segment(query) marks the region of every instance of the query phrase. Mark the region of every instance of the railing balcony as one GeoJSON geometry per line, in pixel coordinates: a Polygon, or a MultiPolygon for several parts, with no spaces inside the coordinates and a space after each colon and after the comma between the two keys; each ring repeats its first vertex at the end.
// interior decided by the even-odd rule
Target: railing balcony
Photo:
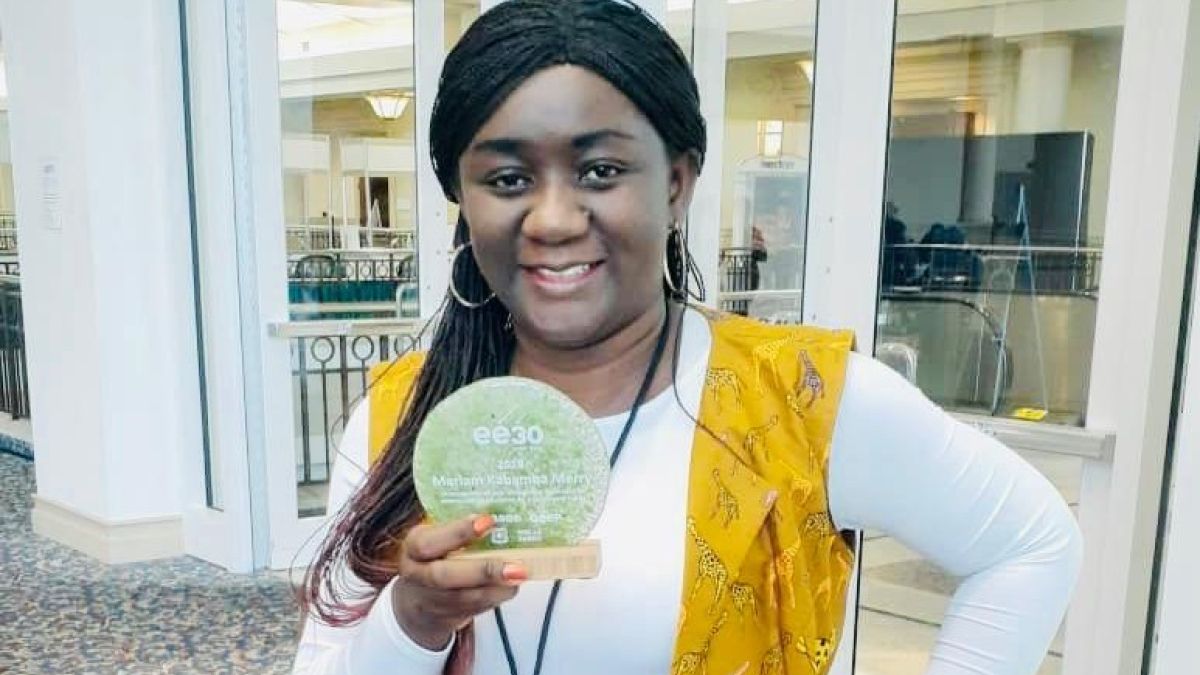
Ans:
{"type": "Polygon", "coordinates": [[[4,274],[0,279],[0,410],[9,414],[12,419],[28,418],[30,413],[28,377],[23,326],[23,315],[20,278],[4,274]]]}
{"type": "Polygon", "coordinates": [[[16,220],[13,214],[0,213],[0,255],[7,254],[16,255],[18,248],[18,241],[16,220]]]}
{"type": "Polygon", "coordinates": [[[322,515],[324,511],[327,484],[334,454],[349,415],[367,393],[369,371],[376,364],[392,360],[418,347],[421,322],[412,320],[363,320],[359,321],[316,321],[294,322],[273,326],[270,334],[290,342],[293,403],[295,414],[296,469],[300,498],[299,510],[302,516],[322,515]]]}
{"type": "Polygon", "coordinates": [[[358,250],[329,250],[293,256],[288,260],[288,284],[291,318],[298,321],[308,320],[368,318],[413,318],[419,313],[416,259],[414,253],[387,249],[362,249],[358,250]]]}

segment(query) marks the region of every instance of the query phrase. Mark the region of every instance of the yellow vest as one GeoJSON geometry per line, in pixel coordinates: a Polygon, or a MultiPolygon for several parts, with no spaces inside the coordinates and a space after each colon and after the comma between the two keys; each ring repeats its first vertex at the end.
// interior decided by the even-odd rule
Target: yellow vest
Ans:
{"type": "MultiPolygon", "coordinates": [[[[766,325],[739,317],[709,314],[713,340],[689,474],[684,585],[672,667],[673,675],[822,675],[828,671],[839,637],[854,554],[831,523],[826,492],[826,466],[853,335],[807,327],[766,325]]],[[[391,438],[424,357],[416,353],[372,372],[369,455],[372,464],[391,438]]]]}

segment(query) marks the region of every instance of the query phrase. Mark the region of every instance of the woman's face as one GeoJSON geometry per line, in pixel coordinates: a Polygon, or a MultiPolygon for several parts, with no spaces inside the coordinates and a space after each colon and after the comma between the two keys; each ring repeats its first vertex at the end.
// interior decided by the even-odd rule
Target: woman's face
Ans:
{"type": "Polygon", "coordinates": [[[566,348],[587,346],[608,337],[648,311],[657,311],[662,301],[662,262],[668,228],[685,215],[696,177],[693,161],[687,155],[672,159],[654,127],[622,93],[591,71],[573,66],[556,66],[537,73],[514,91],[476,135],[459,162],[460,205],[471,234],[474,254],[485,279],[511,313],[520,334],[551,346],[566,348]]]}

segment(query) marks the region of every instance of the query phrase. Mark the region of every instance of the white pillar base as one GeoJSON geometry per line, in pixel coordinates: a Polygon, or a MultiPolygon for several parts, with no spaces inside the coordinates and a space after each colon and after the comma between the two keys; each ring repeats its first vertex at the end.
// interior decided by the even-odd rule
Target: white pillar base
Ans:
{"type": "Polygon", "coordinates": [[[33,531],[37,534],[65,545],[108,564],[119,564],[182,556],[184,552],[183,521],[179,515],[130,519],[122,521],[105,521],[79,512],[69,507],[35,495],[32,516],[33,531]]]}

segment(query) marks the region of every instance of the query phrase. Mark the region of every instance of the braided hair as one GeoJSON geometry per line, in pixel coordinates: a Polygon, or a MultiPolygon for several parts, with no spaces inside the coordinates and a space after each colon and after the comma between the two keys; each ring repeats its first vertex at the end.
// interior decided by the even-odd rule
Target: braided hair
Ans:
{"type": "MultiPolygon", "coordinates": [[[[458,163],[474,136],[515,89],[540,71],[563,64],[583,67],[602,77],[633,102],[658,133],[671,156],[690,155],[700,169],[706,146],[706,131],[700,111],[698,89],[685,55],[661,25],[629,0],[508,0],[479,17],[446,58],[432,115],[429,134],[432,165],[448,199],[459,201],[458,163]]],[[[302,602],[307,610],[329,625],[345,626],[363,619],[380,591],[397,573],[398,542],[425,515],[417,498],[412,472],[413,449],[419,428],[435,405],[461,387],[484,378],[509,374],[515,346],[514,334],[506,328],[509,312],[497,299],[473,310],[447,299],[443,304],[427,357],[408,402],[407,411],[365,484],[338,516],[303,584],[302,602]],[[368,594],[348,589],[338,570],[348,570],[370,587],[368,594]]],[[[454,286],[467,298],[480,301],[492,292],[470,256],[462,255],[451,271],[454,286]]],[[[474,658],[473,635],[469,626],[460,633],[446,673],[468,674],[474,658]]],[[[457,246],[469,241],[468,223],[460,215],[453,238],[457,246]]],[[[686,262],[670,260],[673,270],[686,262]]]]}

